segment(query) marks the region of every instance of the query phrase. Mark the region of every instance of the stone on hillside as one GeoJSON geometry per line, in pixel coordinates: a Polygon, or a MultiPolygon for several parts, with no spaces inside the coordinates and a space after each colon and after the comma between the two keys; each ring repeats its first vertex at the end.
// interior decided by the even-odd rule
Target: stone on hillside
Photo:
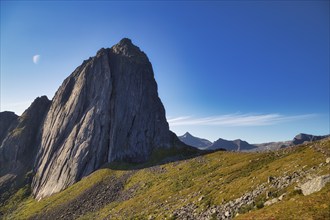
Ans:
{"type": "Polygon", "coordinates": [[[268,183],[274,182],[272,181],[275,180],[275,178],[271,176],[269,176],[268,179],[268,183]]]}
{"type": "Polygon", "coordinates": [[[283,193],[282,195],[278,197],[278,200],[280,201],[284,200],[283,199],[286,195],[286,193],[283,193]]]}
{"type": "Polygon", "coordinates": [[[301,186],[301,189],[304,196],[309,195],[315,192],[317,192],[321,190],[325,185],[326,183],[330,182],[330,175],[324,175],[312,179],[307,182],[301,186]]]}
{"type": "Polygon", "coordinates": [[[279,200],[277,198],[273,198],[275,199],[272,199],[268,201],[267,200],[264,204],[264,206],[268,206],[278,202],[279,200]]]}

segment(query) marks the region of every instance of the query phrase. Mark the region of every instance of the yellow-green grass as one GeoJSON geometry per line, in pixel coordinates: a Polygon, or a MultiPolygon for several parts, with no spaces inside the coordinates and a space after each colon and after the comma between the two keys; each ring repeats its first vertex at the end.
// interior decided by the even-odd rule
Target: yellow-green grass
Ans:
{"type": "MultiPolygon", "coordinates": [[[[200,212],[212,205],[218,205],[241,196],[245,193],[252,190],[262,183],[267,183],[268,176],[283,176],[291,174],[298,170],[308,170],[315,166],[315,175],[329,174],[329,165],[318,166],[325,161],[327,155],[315,149],[316,145],[323,149],[330,150],[330,140],[326,140],[279,151],[266,153],[240,153],[219,151],[194,158],[159,165],[154,169],[143,166],[130,176],[124,186],[124,191],[138,185],[135,195],[128,200],[112,202],[94,213],[88,213],[79,219],[101,219],[109,215],[113,219],[145,219],[151,216],[157,219],[171,218],[173,211],[189,203],[196,203],[200,212]]],[[[60,193],[53,195],[38,202],[31,198],[26,199],[21,202],[18,209],[5,217],[11,219],[25,219],[35,214],[52,209],[76,197],[96,183],[111,175],[120,176],[132,169],[135,165],[126,164],[121,166],[117,163],[94,173],[60,193]]],[[[329,186],[320,192],[310,196],[294,195],[292,186],[280,191],[289,193],[286,200],[274,205],[249,212],[239,216],[242,220],[246,216],[253,219],[260,214],[269,217],[286,217],[282,214],[285,210],[287,217],[296,211],[307,218],[313,214],[313,210],[307,208],[310,203],[315,202],[315,212],[319,212],[321,217],[328,207],[323,206],[325,199],[329,200],[329,186]],[[301,211],[297,210],[302,206],[307,206],[301,211]],[[276,211],[271,215],[274,206],[276,211]],[[292,204],[290,211],[286,209],[292,204]],[[300,205],[297,201],[302,201],[300,205]]],[[[263,194],[259,199],[265,199],[263,194]]]]}
{"type": "MultiPolygon", "coordinates": [[[[65,190],[59,193],[57,193],[38,202],[30,196],[30,197],[26,198],[18,205],[17,210],[4,217],[6,218],[11,219],[27,219],[32,216],[41,212],[44,212],[60,205],[64,203],[72,200],[76,197],[92,186],[101,181],[105,178],[112,175],[117,175],[122,172],[115,173],[109,169],[101,169],[88,176],[88,177],[84,178],[76,184],[71,186],[65,190]]],[[[9,201],[6,206],[3,207],[3,209],[10,208],[10,203],[13,199],[18,198],[16,197],[22,193],[19,190],[9,201]]]]}

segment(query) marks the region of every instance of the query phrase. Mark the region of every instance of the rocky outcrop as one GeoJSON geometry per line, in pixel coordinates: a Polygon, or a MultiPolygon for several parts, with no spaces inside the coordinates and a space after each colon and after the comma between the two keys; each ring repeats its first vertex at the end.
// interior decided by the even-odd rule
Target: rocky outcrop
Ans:
{"type": "Polygon", "coordinates": [[[0,177],[8,173],[19,175],[22,174],[33,167],[34,160],[39,143],[41,134],[40,129],[44,119],[44,117],[48,110],[50,103],[46,96],[44,96],[34,100],[30,107],[17,119],[17,125],[11,130],[3,141],[0,147],[0,177]]]}
{"type": "Polygon", "coordinates": [[[0,147],[0,203],[4,201],[18,188],[26,184],[30,184],[32,179],[32,172],[30,172],[33,168],[36,154],[40,141],[42,123],[50,105],[50,102],[45,95],[44,97],[37,98],[23,114],[12,122],[6,136],[3,141],[0,147]]]}
{"type": "Polygon", "coordinates": [[[209,141],[209,140],[196,137],[192,135],[188,132],[187,132],[183,135],[178,137],[181,141],[190,146],[196,147],[196,148],[200,149],[204,149],[211,145],[213,143],[209,141]]]}
{"type": "Polygon", "coordinates": [[[16,122],[18,117],[14,112],[5,111],[0,113],[0,147],[2,142],[7,135],[9,131],[12,124],[16,122]]]}
{"type": "Polygon", "coordinates": [[[40,148],[37,158],[35,170],[36,174],[33,180],[33,193],[37,199],[50,195],[63,189],[74,183],[95,170],[105,163],[117,160],[122,160],[132,162],[142,162],[147,160],[153,149],[172,147],[177,137],[170,131],[165,116],[165,110],[158,96],[157,87],[154,77],[152,66],[147,57],[139,48],[132,44],[131,40],[125,38],[116,45],[109,49],[102,49],[98,51],[96,56],[84,61],[63,83],[54,96],[51,106],[44,123],[40,148]]]}

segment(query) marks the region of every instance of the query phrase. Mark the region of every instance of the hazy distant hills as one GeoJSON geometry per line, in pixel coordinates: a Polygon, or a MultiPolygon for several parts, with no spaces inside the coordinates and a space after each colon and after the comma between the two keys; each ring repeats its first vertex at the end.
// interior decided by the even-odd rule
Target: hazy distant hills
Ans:
{"type": "Polygon", "coordinates": [[[203,150],[217,150],[221,149],[231,151],[239,151],[250,150],[256,148],[258,147],[250,144],[247,142],[239,139],[235,140],[227,140],[219,138],[218,140],[212,143],[212,142],[206,139],[201,138],[193,136],[188,132],[181,136],[178,136],[180,140],[186,144],[197,148],[203,150]]]}
{"type": "Polygon", "coordinates": [[[216,141],[212,143],[211,141],[191,135],[188,131],[184,135],[178,136],[180,140],[186,144],[197,148],[203,150],[217,150],[221,149],[229,151],[271,151],[296,145],[301,144],[305,142],[310,142],[320,140],[330,136],[330,135],[318,136],[307,134],[301,133],[295,136],[293,140],[278,142],[272,142],[257,144],[250,144],[245,141],[240,139],[232,140],[227,140],[220,138],[216,141]]]}
{"type": "Polygon", "coordinates": [[[239,151],[250,150],[256,148],[257,146],[252,145],[245,141],[238,139],[232,141],[223,139],[220,138],[207,148],[209,150],[213,150],[224,149],[230,151],[239,151]]]}

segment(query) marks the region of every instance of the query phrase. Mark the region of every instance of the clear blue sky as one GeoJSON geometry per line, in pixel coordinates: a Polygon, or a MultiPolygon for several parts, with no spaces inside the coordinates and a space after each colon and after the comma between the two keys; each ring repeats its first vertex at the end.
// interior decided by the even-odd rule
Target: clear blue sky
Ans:
{"type": "Polygon", "coordinates": [[[213,141],[220,137],[228,139],[241,138],[253,143],[291,139],[295,134],[302,132],[320,135],[330,133],[329,128],[329,1],[234,1],[138,2],[77,1],[73,2],[63,1],[42,2],[38,1],[1,1],[1,111],[8,110],[21,114],[37,96],[46,95],[51,99],[62,82],[83,60],[95,55],[97,50],[103,47],[110,47],[124,37],[128,37],[146,53],[153,65],[160,96],[163,102],[172,130],[181,136],[186,130],[197,136],[207,138],[213,141]],[[40,55],[39,59],[32,60],[34,55],[40,55]]]}

